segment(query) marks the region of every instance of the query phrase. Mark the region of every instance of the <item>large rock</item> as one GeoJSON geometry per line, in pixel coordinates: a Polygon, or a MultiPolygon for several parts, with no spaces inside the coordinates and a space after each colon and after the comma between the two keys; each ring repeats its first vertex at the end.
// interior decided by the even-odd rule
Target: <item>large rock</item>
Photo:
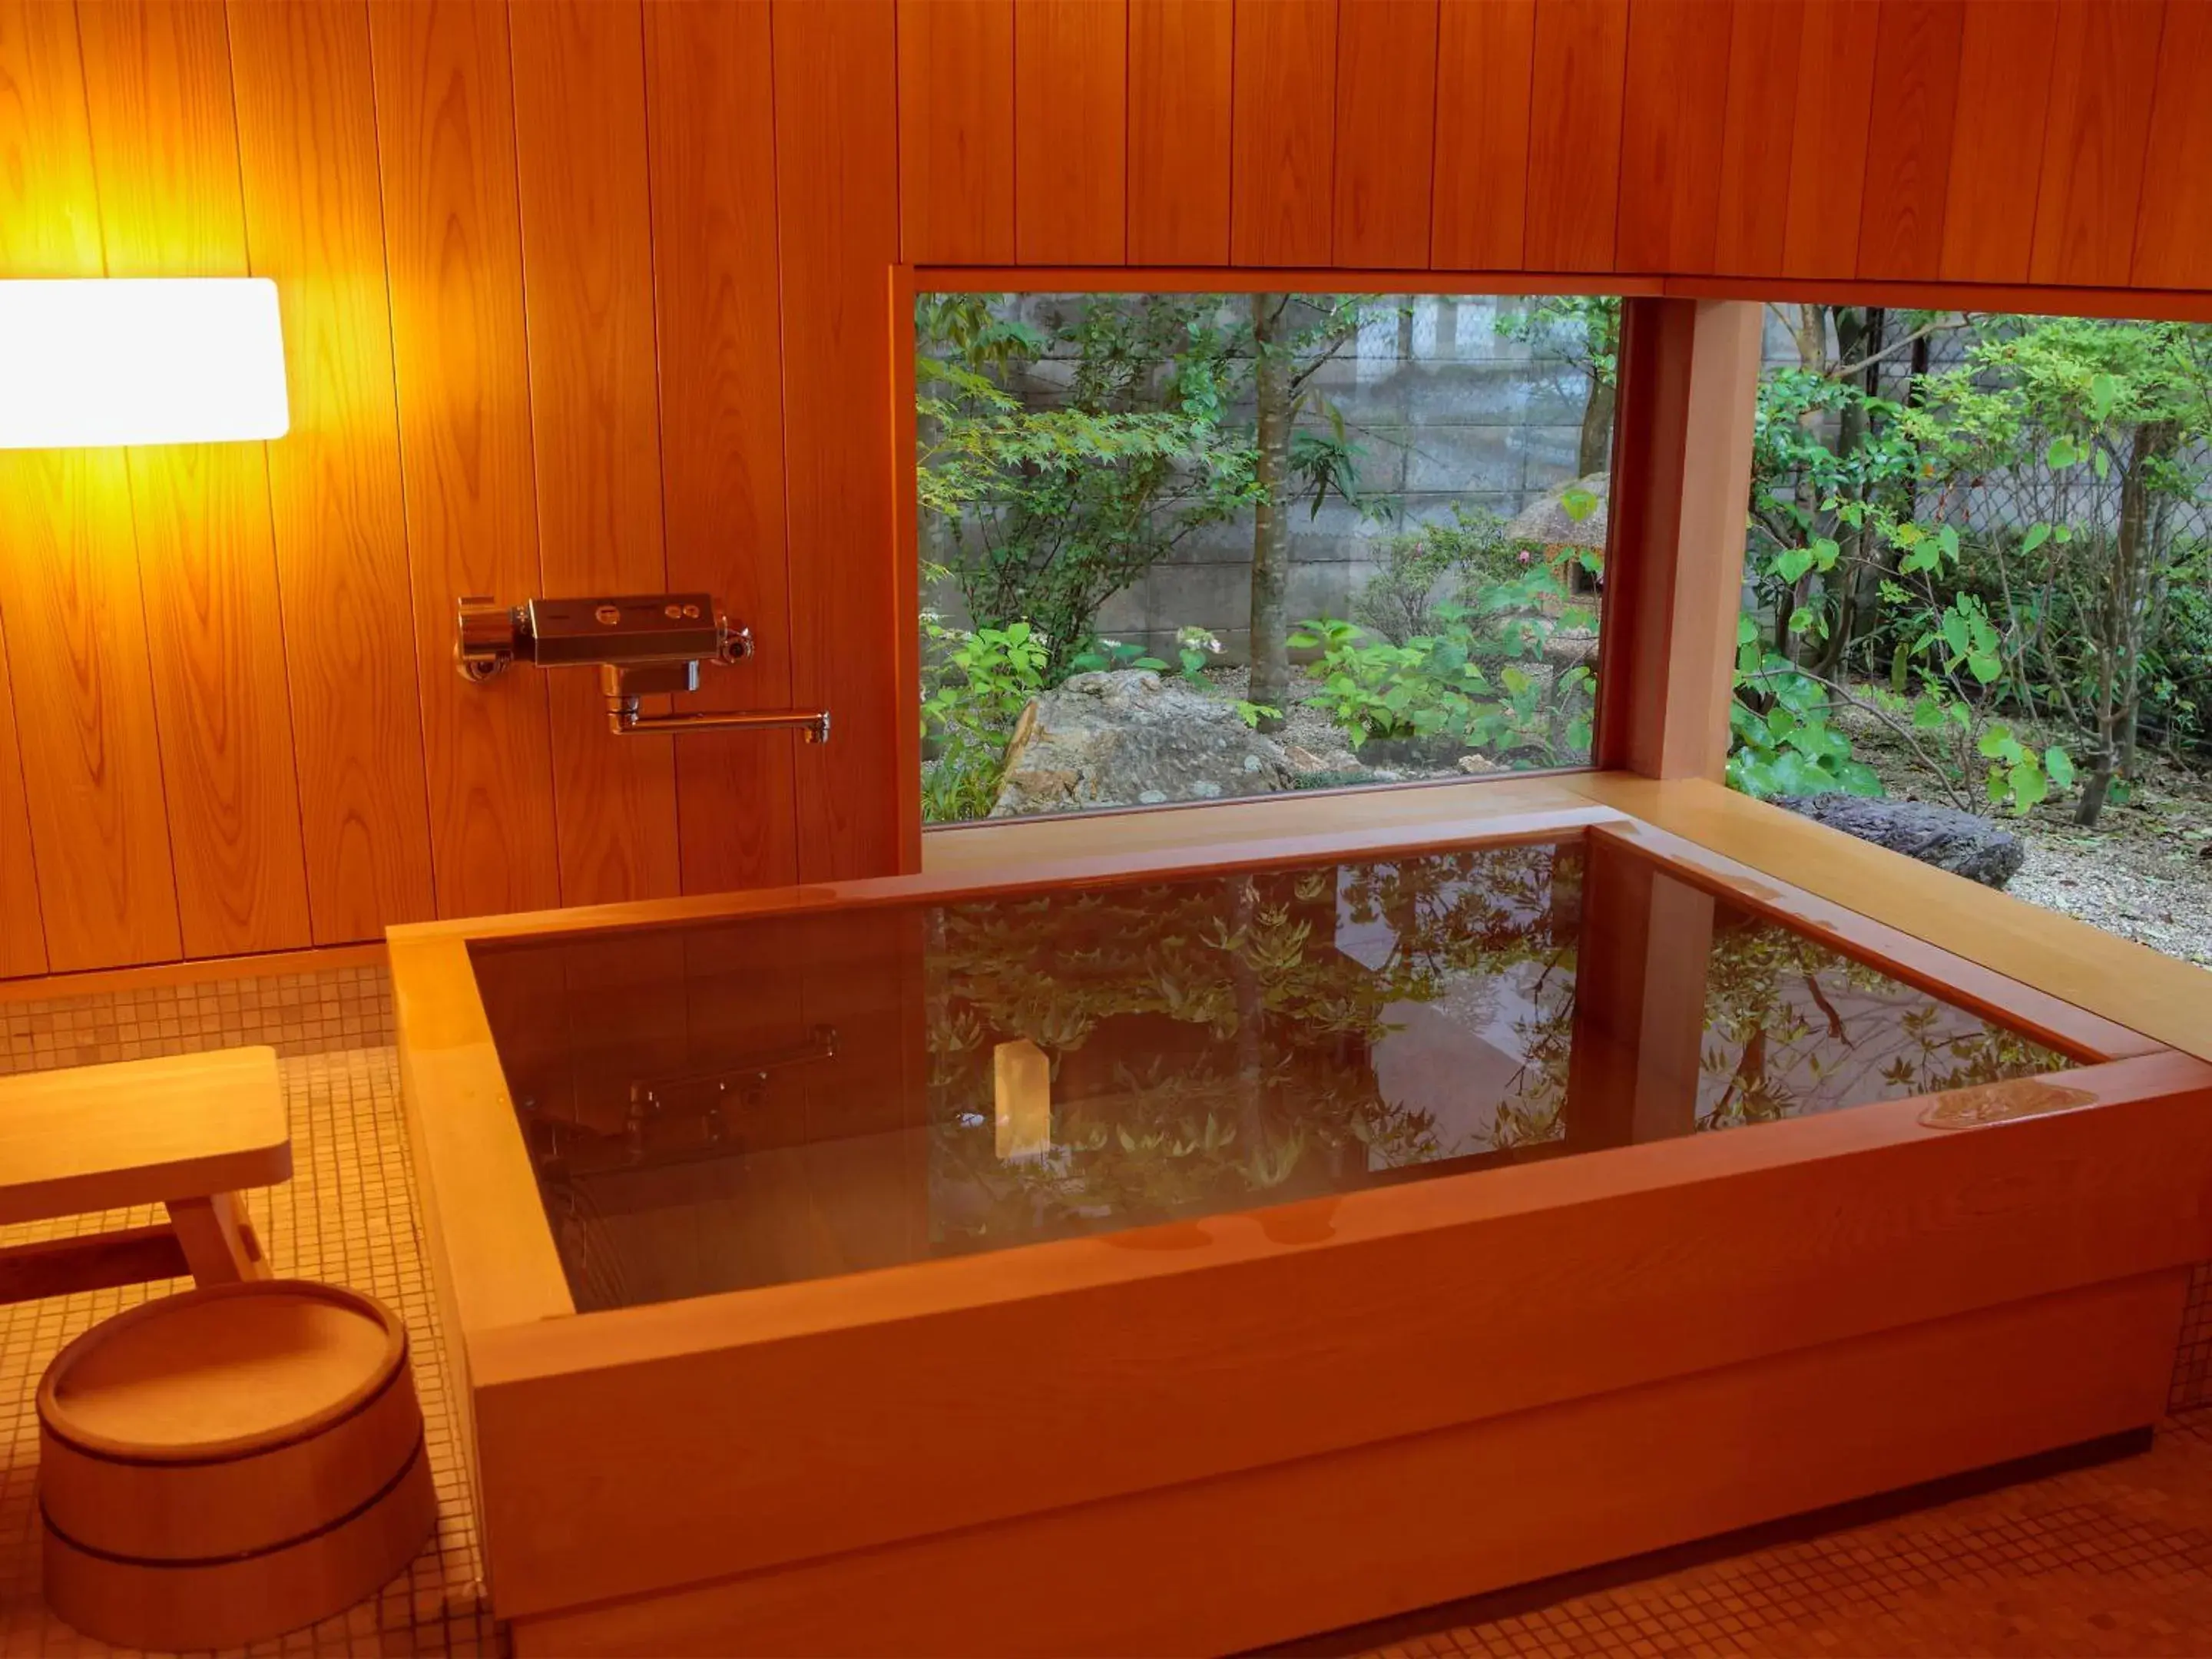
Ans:
{"type": "Polygon", "coordinates": [[[1774,804],[1869,842],[2000,890],[2021,868],[2026,848],[2018,837],[1987,818],[1935,805],[1823,793],[1818,795],[1778,798],[1774,804]]]}
{"type": "Polygon", "coordinates": [[[1246,727],[1233,706],[1146,669],[1081,673],[1030,703],[1008,746],[1006,766],[991,817],[999,817],[1079,808],[1204,800],[1287,790],[1293,786],[1293,773],[1281,744],[1246,727]]]}

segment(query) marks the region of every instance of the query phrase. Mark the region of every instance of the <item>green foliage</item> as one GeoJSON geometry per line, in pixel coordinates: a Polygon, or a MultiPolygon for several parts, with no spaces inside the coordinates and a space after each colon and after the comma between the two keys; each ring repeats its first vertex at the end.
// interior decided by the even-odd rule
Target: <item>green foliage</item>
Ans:
{"type": "Polygon", "coordinates": [[[2181,530],[2203,518],[2204,441],[2212,433],[2212,330],[2192,325],[2014,318],[1949,319],[1905,313],[1905,324],[1920,332],[1963,331],[1956,366],[1906,378],[1901,397],[1879,396],[1868,376],[1815,364],[1767,375],[1757,416],[1749,573],[1757,596],[1738,668],[1731,775],[1743,787],[1768,792],[1816,783],[1808,767],[1841,776],[1834,714],[1847,707],[1891,732],[1923,778],[1961,807],[1991,802],[2022,813],[2077,787],[2073,754],[2086,751],[2098,782],[2081,800],[2080,822],[2089,822],[2114,776],[2124,781],[2146,714],[2168,739],[2196,733],[2197,687],[2212,680],[2186,633],[2206,538],[2181,530]],[[1808,708],[1820,710],[1820,733],[1800,732],[1808,708]]]}
{"type": "Polygon", "coordinates": [[[1617,384],[1620,301],[1614,296],[1590,295],[1547,296],[1522,306],[1500,307],[1494,325],[1499,336],[1529,343],[1583,370],[1599,385],[1609,386],[1617,384]]]}
{"type": "Polygon", "coordinates": [[[1049,678],[1059,678],[1087,648],[1097,609],[1200,527],[1232,518],[1257,501],[1251,438],[1221,424],[1236,369],[1219,302],[1200,295],[1092,296],[1036,324],[1009,319],[998,295],[936,295],[917,300],[917,412],[921,446],[919,501],[927,521],[950,544],[945,563],[970,615],[986,627],[1026,622],[1046,650],[1049,678]],[[1051,396],[1038,390],[1040,376],[1065,385],[1051,396]]]}
{"type": "Polygon", "coordinates": [[[1074,655],[1069,665],[1071,673],[1105,672],[1130,669],[1163,671],[1169,666],[1163,659],[1147,653],[1141,647],[1102,638],[1074,655]]]}
{"type": "Polygon", "coordinates": [[[1727,762],[1727,780],[1734,787],[1758,797],[1843,792],[1874,797],[1885,793],[1872,769],[1853,757],[1850,739],[1832,722],[1832,705],[1826,687],[1794,668],[1782,654],[1761,650],[1755,623],[1748,616],[1740,619],[1735,681],[1739,695],[1730,706],[1731,750],[1727,762]]]}
{"type": "Polygon", "coordinates": [[[923,781],[924,817],[928,822],[954,822],[987,816],[997,796],[1007,739],[1024,708],[1047,684],[1048,650],[1025,622],[969,631],[949,628],[933,616],[924,615],[924,630],[935,661],[928,665],[936,681],[921,705],[924,743],[937,752],[925,768],[923,781]]]}
{"type": "Polygon", "coordinates": [[[1395,645],[1437,629],[1435,608],[1440,590],[1464,589],[1486,580],[1502,580],[1518,573],[1515,550],[1504,536],[1505,520],[1486,509],[1455,504],[1449,521],[1431,521],[1379,538],[1372,552],[1378,568],[1353,601],[1353,616],[1361,625],[1395,645]]]}
{"type": "Polygon", "coordinates": [[[1392,641],[1341,618],[1308,619],[1289,640],[1293,647],[1320,651],[1321,690],[1309,700],[1344,729],[1355,751],[1369,741],[1433,740],[1441,745],[1481,749],[1527,766],[1566,765],[1587,756],[1590,742],[1595,680],[1586,662],[1553,665],[1547,649],[1563,629],[1585,631],[1595,624],[1591,612],[1570,602],[1564,572],[1572,557],[1555,564],[1533,562],[1506,580],[1475,581],[1459,599],[1426,606],[1431,629],[1392,641]]]}
{"type": "Polygon", "coordinates": [[[1323,708],[1345,732],[1354,750],[1372,739],[1439,738],[1464,744],[1491,687],[1472,659],[1474,642],[1463,606],[1440,606],[1441,632],[1413,636],[1401,645],[1368,636],[1352,623],[1328,617],[1308,619],[1288,639],[1294,649],[1321,649],[1322,690],[1308,701],[1323,708]]]}

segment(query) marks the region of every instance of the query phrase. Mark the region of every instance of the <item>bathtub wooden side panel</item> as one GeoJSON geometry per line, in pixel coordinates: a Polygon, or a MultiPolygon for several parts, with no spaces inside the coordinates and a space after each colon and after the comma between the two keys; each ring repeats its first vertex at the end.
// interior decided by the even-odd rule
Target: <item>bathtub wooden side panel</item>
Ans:
{"type": "Polygon", "coordinates": [[[2144,1425],[2161,1410],[2186,1275],[2168,1271],[1488,1421],[1233,1475],[514,1624],[517,1655],[964,1652],[1157,1654],[1234,1651],[1504,1587],[2144,1425]]]}
{"type": "MultiPolygon", "coordinates": [[[[2211,1254],[2203,1196],[2212,1187],[2212,1072],[2166,1054],[2070,1075],[2134,1080],[2142,1095],[2057,1116],[1952,1133],[1920,1128],[1915,1101],[1279,1207],[1251,1215],[490,1332],[470,1345],[495,1597],[508,1619],[924,1536],[1480,1421],[2183,1266],[2211,1254]]],[[[2117,1361],[2108,1382],[2141,1378],[2117,1361]]]]}

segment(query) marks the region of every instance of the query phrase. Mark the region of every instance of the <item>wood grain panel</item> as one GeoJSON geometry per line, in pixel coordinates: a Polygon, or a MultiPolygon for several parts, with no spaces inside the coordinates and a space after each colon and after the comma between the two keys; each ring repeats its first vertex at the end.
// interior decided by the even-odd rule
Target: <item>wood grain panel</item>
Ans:
{"type": "MultiPolygon", "coordinates": [[[[127,457],[173,850],[183,949],[192,957],[299,947],[312,939],[264,447],[257,443],[133,447],[127,457]]],[[[152,2],[81,7],[78,22],[107,271],[110,276],[244,275],[247,266],[225,15],[219,7],[152,2]]]]}
{"type": "Polygon", "coordinates": [[[899,796],[913,788],[897,734],[915,723],[915,685],[896,682],[893,633],[908,625],[918,550],[894,538],[890,466],[867,462],[892,452],[890,397],[854,394],[853,387],[883,387],[893,352],[911,355],[911,334],[894,334],[888,284],[898,244],[898,134],[890,115],[898,59],[890,0],[855,0],[834,7],[781,0],[774,7],[778,231],[783,312],[785,472],[796,702],[830,709],[835,722],[831,744],[799,749],[799,864],[802,880],[890,872],[918,862],[919,848],[902,835],[899,796]]]}
{"type": "Polygon", "coordinates": [[[2027,276],[2057,14],[2057,0],[2015,0],[2003,6],[1969,6],[1966,13],[1938,275],[1950,280],[2018,282],[2027,276]]]}
{"type": "Polygon", "coordinates": [[[1790,155],[1805,9],[1796,0],[1750,0],[1733,6],[1725,112],[1720,158],[1713,270],[1745,276],[1777,276],[1782,270],[1788,213],[1790,155]]]}
{"type": "Polygon", "coordinates": [[[2062,0],[2029,273],[2038,283],[2123,284],[2129,281],[2151,115],[2151,95],[2160,71],[2160,40],[2168,8],[2162,0],[2062,0]]]}
{"type": "Polygon", "coordinates": [[[370,21],[397,392],[434,861],[440,915],[463,915],[552,907],[560,902],[545,681],[525,669],[478,686],[451,672],[456,598],[477,593],[514,604],[544,591],[537,550],[506,16],[502,8],[416,0],[373,0],[370,21]]]}
{"type": "Polygon", "coordinates": [[[1878,37],[1872,106],[1881,114],[1870,125],[1862,198],[1857,270],[1862,276],[1924,276],[1940,258],[1966,0],[1883,0],[1878,37]]]}
{"type": "MultiPolygon", "coordinates": [[[[524,1659],[624,1659],[640,1653],[969,1652],[987,1649],[1077,1655],[1325,1650],[1309,1633],[1390,1616],[1632,1556],[1653,1548],[2089,1438],[2157,1416],[2170,1367],[2183,1276],[2167,1273],[1489,1421],[799,1564],[514,1623],[514,1651],[524,1659]]],[[[1630,1639],[1626,1624],[1580,1646],[1595,1654],[1663,1650],[1630,1639]]]]}
{"type": "Polygon", "coordinates": [[[1880,10],[1878,0],[1803,0],[1795,110],[1790,140],[1789,191],[1782,273],[1793,277],[1849,276],[1856,267],[1880,10]]]}
{"type": "Polygon", "coordinates": [[[1016,0],[1014,13],[1015,71],[1015,214],[1017,259],[1022,264],[1116,264],[1125,257],[1128,17],[1126,0],[1016,0]]]}
{"type": "MultiPolygon", "coordinates": [[[[143,641],[143,611],[125,458],[122,450],[0,452],[0,621],[5,626],[14,740],[0,765],[18,764],[25,813],[19,820],[0,799],[0,837],[29,836],[28,853],[12,860],[0,897],[12,915],[0,927],[9,972],[58,971],[172,958],[181,953],[151,679],[143,641]],[[42,915],[48,943],[38,946],[32,922],[42,915]]],[[[75,18],[70,7],[11,1],[0,6],[0,270],[9,277],[100,276],[105,268],[75,18]]]]}
{"type": "Polygon", "coordinates": [[[9,684],[4,635],[0,633],[0,978],[44,974],[47,960],[27,801],[9,684]]]}
{"type": "Polygon", "coordinates": [[[2212,286],[2212,190],[2205,186],[2212,173],[2212,6],[2169,6],[2159,58],[2131,273],[2136,285],[2178,288],[2212,286]]]}
{"type": "Polygon", "coordinates": [[[1628,28],[1628,0],[1537,0],[1532,76],[1524,261],[1528,270],[1592,272],[1614,269],[1623,92],[1628,28]]]}
{"type": "MultiPolygon", "coordinates": [[[[646,9],[647,87],[669,584],[677,590],[707,589],[754,633],[755,653],[744,665],[707,676],[696,704],[714,708],[787,707],[791,702],[792,641],[787,581],[771,26],[767,0],[720,5],[652,5],[646,9]]],[[[798,878],[793,734],[771,731],[689,734],[676,744],[681,873],[685,890],[702,891],[791,882],[798,878]]]]}
{"type": "MultiPolygon", "coordinates": [[[[1013,28],[1012,0],[899,0],[896,18],[896,173],[902,256],[911,263],[1008,264],[1015,258],[1013,28]]],[[[811,72],[823,74],[827,65],[817,61],[811,72]]]]}
{"type": "MultiPolygon", "coordinates": [[[[559,595],[665,591],[641,15],[635,0],[544,0],[510,12],[518,184],[540,558],[548,590],[559,595]]],[[[554,793],[564,904],[607,902],[680,890],[672,737],[617,737],[609,730],[597,673],[558,671],[550,676],[554,793]]]]}
{"type": "Polygon", "coordinates": [[[1735,0],[1632,0],[1623,106],[1615,264],[1622,270],[1681,272],[1709,271],[1715,258],[1723,145],[1727,113],[1735,0]]]}
{"type": "Polygon", "coordinates": [[[1133,264],[1225,265],[1230,255],[1234,12],[1231,0],[1128,0],[1127,253],[1133,264]]]}
{"type": "Polygon", "coordinates": [[[367,13],[359,3],[300,7],[276,0],[234,0],[228,11],[243,198],[252,271],[278,283],[292,402],[290,431],[268,449],[269,485],[279,580],[289,614],[307,621],[288,641],[287,665],[295,728],[310,737],[298,746],[298,777],[313,936],[318,944],[380,937],[384,926],[435,914],[386,289],[367,13]]]}
{"type": "Polygon", "coordinates": [[[1536,0],[1440,0],[1431,264],[1440,269],[1511,270],[1520,267],[1523,253],[1536,0]]]}
{"type": "Polygon", "coordinates": [[[1425,267],[1429,262],[1432,213],[1431,188],[1437,96],[1438,0],[1339,0],[1333,258],[1340,264],[1374,269],[1425,267]]]}
{"type": "Polygon", "coordinates": [[[1235,19],[1231,261],[1237,264],[1268,266],[1327,265],[1332,263],[1332,196],[1334,171],[1337,0],[1237,0],[1235,19]]]}

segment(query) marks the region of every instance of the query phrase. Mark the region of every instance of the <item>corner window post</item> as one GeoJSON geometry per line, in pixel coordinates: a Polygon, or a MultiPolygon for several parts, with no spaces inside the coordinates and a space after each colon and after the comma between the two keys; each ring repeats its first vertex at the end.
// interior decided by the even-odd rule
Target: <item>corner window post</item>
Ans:
{"type": "Polygon", "coordinates": [[[1723,777],[1741,591],[1764,307],[1752,301],[1632,299],[1624,303],[1614,477],[1607,567],[1607,588],[1595,755],[1597,765],[1659,778],[1723,777]]]}

